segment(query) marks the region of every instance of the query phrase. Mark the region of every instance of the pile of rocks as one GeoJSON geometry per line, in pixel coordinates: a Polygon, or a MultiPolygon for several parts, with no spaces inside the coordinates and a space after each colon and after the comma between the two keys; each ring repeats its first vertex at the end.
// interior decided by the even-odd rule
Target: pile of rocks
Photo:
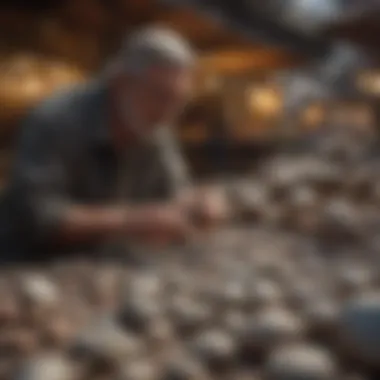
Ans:
{"type": "Polygon", "coordinates": [[[380,279],[377,267],[380,260],[379,229],[380,182],[376,177],[378,162],[375,158],[352,162],[310,153],[301,157],[278,156],[265,163],[252,179],[230,181],[225,187],[238,217],[234,224],[210,235],[203,244],[152,254],[155,258],[136,268],[118,261],[67,260],[48,264],[42,268],[3,268],[0,285],[0,379],[31,380],[213,380],[359,380],[380,378],[380,279]]]}
{"type": "Polygon", "coordinates": [[[42,269],[8,269],[3,273],[1,285],[0,326],[1,378],[8,379],[84,380],[89,379],[131,379],[135,380],[168,379],[259,379],[264,380],[301,379],[342,380],[376,371],[380,362],[380,309],[379,276],[374,263],[376,256],[368,257],[366,252],[327,256],[318,251],[311,242],[294,234],[260,227],[231,227],[210,237],[207,250],[198,257],[193,251],[162,255],[162,263],[133,268],[117,263],[98,263],[82,261],[61,262],[42,269]]]}

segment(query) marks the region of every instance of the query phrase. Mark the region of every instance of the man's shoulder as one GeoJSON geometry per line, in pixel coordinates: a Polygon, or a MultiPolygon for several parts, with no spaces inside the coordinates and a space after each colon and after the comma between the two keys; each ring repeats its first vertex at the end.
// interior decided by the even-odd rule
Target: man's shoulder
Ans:
{"type": "Polygon", "coordinates": [[[45,121],[47,122],[52,121],[56,122],[58,121],[63,122],[70,119],[77,111],[81,103],[86,99],[86,95],[89,91],[89,84],[81,84],[79,85],[75,85],[59,89],[41,102],[32,110],[28,116],[28,120],[45,121]]]}
{"type": "Polygon", "coordinates": [[[92,95],[96,93],[94,82],[89,82],[72,86],[61,89],[57,91],[44,100],[29,113],[24,120],[20,129],[20,141],[32,141],[40,139],[46,140],[50,136],[55,139],[62,140],[62,144],[67,141],[74,144],[75,140],[81,141],[82,131],[86,115],[91,114],[89,107],[91,103],[92,95]]]}

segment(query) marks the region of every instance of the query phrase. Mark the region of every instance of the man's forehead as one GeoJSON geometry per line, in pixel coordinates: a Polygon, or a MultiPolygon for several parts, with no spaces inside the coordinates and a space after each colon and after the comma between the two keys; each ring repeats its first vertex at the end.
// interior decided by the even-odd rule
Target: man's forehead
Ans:
{"type": "Polygon", "coordinates": [[[188,68],[177,67],[169,66],[153,66],[145,70],[145,76],[153,80],[173,80],[175,81],[180,79],[182,80],[191,79],[192,75],[192,70],[188,68]]]}

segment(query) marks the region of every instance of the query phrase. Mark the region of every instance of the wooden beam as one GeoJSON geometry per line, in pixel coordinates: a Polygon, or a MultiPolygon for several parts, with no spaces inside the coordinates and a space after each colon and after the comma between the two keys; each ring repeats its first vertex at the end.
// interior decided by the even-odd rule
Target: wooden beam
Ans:
{"type": "Polygon", "coordinates": [[[257,48],[256,49],[244,50],[234,49],[215,51],[211,53],[203,55],[200,60],[200,68],[206,72],[210,72],[226,74],[233,74],[257,70],[278,68],[285,67],[299,63],[295,57],[273,49],[257,48]]]}
{"type": "Polygon", "coordinates": [[[155,14],[151,21],[174,29],[189,39],[193,44],[202,49],[206,49],[216,47],[220,47],[224,45],[231,46],[252,46],[251,42],[243,38],[229,29],[217,24],[216,22],[196,12],[185,9],[176,9],[174,10],[166,10],[155,14]]]}
{"type": "Polygon", "coordinates": [[[346,39],[361,45],[370,49],[376,52],[380,53],[380,48],[378,42],[378,37],[380,33],[380,12],[376,11],[360,18],[347,22],[336,25],[326,30],[326,35],[331,36],[335,38],[346,39]]]}

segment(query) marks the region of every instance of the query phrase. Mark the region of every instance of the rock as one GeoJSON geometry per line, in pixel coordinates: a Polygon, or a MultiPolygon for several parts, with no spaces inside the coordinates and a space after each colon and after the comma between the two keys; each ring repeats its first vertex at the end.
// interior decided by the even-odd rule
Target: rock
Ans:
{"type": "Polygon", "coordinates": [[[219,307],[223,310],[230,308],[240,307],[244,306],[247,301],[247,293],[244,285],[241,281],[237,280],[227,280],[227,283],[219,283],[219,290],[218,294],[214,294],[215,300],[219,307]]]}
{"type": "Polygon", "coordinates": [[[241,369],[243,370],[239,370],[235,371],[227,376],[227,380],[262,380],[264,379],[260,373],[257,373],[257,371],[247,370],[241,369]]]}
{"type": "Polygon", "coordinates": [[[223,328],[229,333],[233,335],[231,336],[239,337],[242,333],[243,332],[247,322],[247,317],[243,312],[231,310],[232,311],[230,311],[223,315],[221,323],[223,328]]]}
{"type": "Polygon", "coordinates": [[[49,380],[77,380],[75,369],[66,359],[61,356],[53,354],[48,354],[50,355],[37,356],[25,362],[16,372],[12,378],[15,380],[42,380],[40,379],[49,380]]]}
{"type": "Polygon", "coordinates": [[[294,158],[278,156],[267,164],[262,167],[264,175],[269,179],[270,183],[279,184],[286,186],[291,186],[297,183],[299,184],[312,182],[313,183],[327,183],[334,180],[339,170],[335,165],[333,165],[326,160],[310,155],[306,155],[300,160],[298,156],[294,158]]]}
{"type": "Polygon", "coordinates": [[[298,186],[292,190],[289,198],[289,202],[292,208],[297,210],[301,209],[303,210],[308,209],[312,209],[316,207],[318,199],[318,196],[316,192],[312,187],[303,185],[304,186],[298,186]]]}
{"type": "Polygon", "coordinates": [[[306,279],[301,279],[298,277],[297,279],[293,279],[293,283],[289,287],[287,291],[287,304],[292,308],[297,310],[301,310],[304,306],[311,299],[318,298],[319,294],[320,288],[319,284],[315,284],[313,281],[306,279]]]}
{"type": "Polygon", "coordinates": [[[342,342],[342,346],[347,353],[355,359],[369,366],[378,368],[380,363],[380,294],[367,294],[348,302],[342,310],[339,319],[339,332],[342,342]]]}
{"type": "Polygon", "coordinates": [[[162,376],[161,380],[191,380],[195,379],[200,380],[207,380],[207,372],[200,362],[195,360],[187,355],[177,355],[172,356],[168,363],[164,367],[162,376]]]}
{"type": "Polygon", "coordinates": [[[249,289],[249,293],[247,302],[254,308],[256,309],[265,307],[269,307],[281,305],[283,298],[283,292],[279,285],[272,281],[259,279],[257,281],[253,281],[249,289]]]}
{"type": "Polygon", "coordinates": [[[139,356],[144,349],[142,342],[138,338],[126,333],[120,326],[110,319],[106,318],[99,321],[94,322],[81,331],[79,333],[75,339],[71,348],[71,354],[91,363],[100,363],[110,367],[116,366],[126,360],[130,360],[139,356]]]}
{"type": "Polygon", "coordinates": [[[92,305],[100,310],[108,310],[112,309],[116,307],[119,296],[118,291],[118,283],[116,275],[115,277],[115,272],[107,270],[99,270],[89,282],[88,289],[88,298],[92,305]]]}
{"type": "Polygon", "coordinates": [[[268,194],[267,190],[263,184],[247,183],[239,183],[233,191],[231,196],[232,200],[231,199],[232,207],[244,218],[250,220],[254,220],[261,216],[265,206],[269,203],[268,194]]]}
{"type": "Polygon", "coordinates": [[[116,380],[154,380],[159,378],[158,369],[152,360],[139,359],[129,363],[122,368],[120,375],[116,376],[116,380]]]}
{"type": "Polygon", "coordinates": [[[20,327],[10,327],[1,333],[0,338],[0,351],[8,356],[9,355],[19,357],[25,357],[35,353],[39,346],[39,341],[38,336],[36,331],[32,329],[19,326],[20,327]]]}
{"type": "Polygon", "coordinates": [[[351,265],[346,265],[342,264],[336,271],[336,282],[339,288],[340,292],[343,297],[352,296],[361,292],[364,292],[368,290],[372,280],[372,274],[370,269],[359,265],[355,263],[351,265]]]}
{"type": "Polygon", "coordinates": [[[233,338],[228,334],[220,330],[211,330],[200,333],[191,343],[190,348],[191,350],[197,358],[209,368],[215,371],[220,371],[231,365],[236,360],[237,347],[233,338]]]}
{"type": "Polygon", "coordinates": [[[367,380],[367,377],[364,375],[356,374],[357,373],[353,374],[347,374],[342,377],[342,380],[367,380]]]}
{"type": "Polygon", "coordinates": [[[334,199],[327,204],[323,210],[323,214],[320,227],[319,234],[320,238],[323,239],[346,243],[353,242],[357,242],[362,233],[360,226],[361,221],[359,216],[352,204],[345,199],[334,199]]]}
{"type": "Polygon", "coordinates": [[[20,289],[22,298],[27,304],[34,305],[38,307],[55,307],[60,299],[60,295],[59,290],[52,281],[45,277],[41,275],[32,275],[23,277],[20,284],[20,289]]]}
{"type": "Polygon", "coordinates": [[[75,327],[70,319],[62,315],[58,315],[46,320],[44,324],[40,328],[40,336],[44,346],[47,346],[51,348],[63,348],[69,345],[75,334],[75,327]]]}
{"type": "Polygon", "coordinates": [[[161,307],[157,302],[159,300],[154,300],[150,298],[145,298],[134,296],[126,298],[123,303],[118,313],[118,317],[117,318],[119,322],[124,329],[131,331],[135,333],[141,333],[146,332],[152,322],[157,318],[159,318],[162,312],[161,307]]]}
{"type": "Polygon", "coordinates": [[[211,319],[211,309],[205,303],[199,302],[194,301],[189,298],[185,296],[180,297],[176,297],[170,306],[170,310],[169,311],[171,319],[178,333],[182,336],[187,336],[194,333],[199,329],[204,327],[211,319]]]}
{"type": "Polygon", "coordinates": [[[161,317],[156,319],[151,323],[149,327],[146,335],[147,339],[149,345],[159,350],[164,346],[170,344],[174,340],[176,336],[174,327],[170,320],[161,317]]]}
{"type": "Polygon", "coordinates": [[[260,313],[249,322],[246,328],[242,333],[241,340],[244,351],[248,356],[254,356],[272,349],[278,345],[281,344],[302,339],[304,332],[304,325],[303,321],[287,310],[276,308],[272,308],[270,309],[261,311],[260,313]]]}
{"type": "Polygon", "coordinates": [[[126,282],[124,295],[126,298],[136,296],[140,296],[146,298],[155,298],[160,297],[162,290],[162,279],[154,271],[150,272],[146,271],[138,271],[137,274],[131,276],[126,282]]]}
{"type": "Polygon", "coordinates": [[[327,352],[312,346],[302,345],[297,345],[295,346],[286,346],[276,349],[270,356],[265,366],[266,374],[266,378],[269,380],[335,380],[337,377],[337,369],[334,361],[327,352]]]}
{"type": "Polygon", "coordinates": [[[347,180],[345,184],[345,190],[350,196],[352,198],[358,201],[361,201],[369,199],[371,195],[372,185],[371,177],[371,173],[363,167],[363,168],[359,167],[347,180]]]}
{"type": "Polygon", "coordinates": [[[309,327],[313,337],[321,339],[331,341],[336,338],[340,308],[336,301],[332,301],[325,298],[317,299],[309,299],[307,305],[305,305],[303,312],[304,317],[309,327]]]}

